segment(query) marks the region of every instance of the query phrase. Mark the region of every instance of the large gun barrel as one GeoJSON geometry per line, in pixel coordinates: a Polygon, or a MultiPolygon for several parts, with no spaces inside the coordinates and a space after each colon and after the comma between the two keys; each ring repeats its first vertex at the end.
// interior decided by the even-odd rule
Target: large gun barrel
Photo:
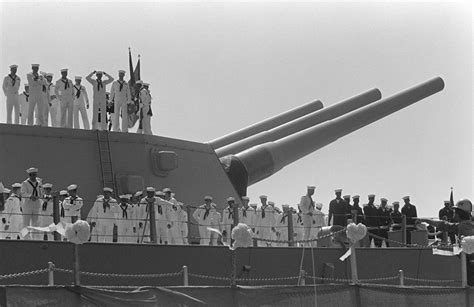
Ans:
{"type": "Polygon", "coordinates": [[[372,89],[365,92],[325,108],[309,114],[297,119],[269,130],[264,131],[215,150],[218,157],[222,157],[231,154],[235,154],[257,145],[277,140],[287,136],[335,118],[367,105],[382,98],[381,97],[381,93],[378,89],[372,89]]]}
{"type": "Polygon", "coordinates": [[[226,156],[220,159],[238,193],[245,196],[247,186],[258,182],[270,176],[287,165],[329,144],[346,135],[372,123],[440,91],[444,88],[444,82],[439,76],[365,107],[328,122],[315,126],[273,142],[262,144],[234,155],[226,156]]]}
{"type": "Polygon", "coordinates": [[[322,101],[316,100],[303,105],[280,114],[231,133],[210,141],[209,143],[214,150],[243,139],[266,130],[271,129],[278,126],[286,123],[295,119],[323,108],[322,101]]]}

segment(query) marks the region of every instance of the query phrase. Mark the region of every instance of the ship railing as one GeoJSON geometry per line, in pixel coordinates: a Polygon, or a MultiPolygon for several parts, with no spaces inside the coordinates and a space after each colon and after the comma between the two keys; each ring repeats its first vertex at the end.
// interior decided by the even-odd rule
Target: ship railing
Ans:
{"type": "MultiPolygon", "coordinates": [[[[91,228],[91,242],[100,242],[147,243],[152,242],[150,234],[149,221],[132,215],[125,220],[120,218],[120,214],[116,217],[93,219],[88,219],[89,223],[95,221],[97,225],[103,222],[116,225],[107,233],[97,234],[98,226],[91,228]]],[[[255,243],[257,247],[258,241],[274,244],[260,244],[260,246],[301,246],[305,243],[303,239],[304,227],[300,222],[290,223],[288,218],[286,223],[273,226],[263,225],[249,225],[255,234],[255,243]],[[259,237],[263,231],[271,235],[264,238],[259,237]]],[[[184,244],[203,240],[213,245],[220,245],[221,239],[213,233],[207,232],[205,236],[201,234],[196,237],[189,234],[189,227],[201,226],[196,222],[192,221],[188,216],[188,220],[177,220],[172,221],[156,219],[157,230],[165,228],[166,234],[161,233],[155,243],[184,244]]],[[[377,242],[385,242],[389,247],[391,242],[395,247],[428,247],[432,244],[407,243],[407,233],[416,230],[415,226],[406,225],[406,216],[402,216],[402,223],[383,226],[368,226],[369,237],[377,242]],[[398,228],[401,237],[395,240],[386,235],[391,231],[398,228]]],[[[20,232],[23,227],[23,213],[7,213],[0,213],[0,239],[21,239],[20,232]]],[[[227,223],[213,222],[209,226],[224,233],[223,242],[230,241],[231,230],[237,221],[231,220],[227,223]]],[[[54,240],[63,241],[66,239],[51,234],[33,231],[27,239],[40,240],[54,240]]],[[[55,218],[49,214],[36,214],[39,226],[49,226],[55,218]]],[[[429,234],[435,239],[440,237],[442,245],[447,245],[447,233],[438,232],[429,234]]],[[[325,226],[313,226],[311,232],[312,243],[318,241],[317,235],[325,226]]],[[[63,218],[59,220],[66,223],[70,217],[63,218]]],[[[368,240],[367,248],[370,244],[368,240]]]]}
{"type": "MultiPolygon", "coordinates": [[[[132,288],[143,287],[143,284],[135,286],[129,284],[134,280],[140,280],[169,281],[170,278],[180,278],[182,286],[190,286],[190,279],[197,285],[201,285],[203,280],[207,280],[217,282],[229,282],[234,281],[238,284],[243,285],[281,284],[302,286],[314,284],[372,284],[402,286],[432,286],[459,287],[462,281],[458,280],[431,279],[407,276],[403,270],[399,270],[397,275],[371,278],[362,278],[357,280],[331,277],[315,276],[310,274],[304,270],[300,270],[299,273],[291,276],[272,276],[249,278],[232,278],[232,276],[219,276],[196,273],[189,272],[189,268],[185,265],[178,272],[156,273],[134,273],[136,274],[98,272],[80,271],[81,276],[88,276],[96,280],[105,279],[123,279],[127,281],[128,286],[112,285],[88,285],[89,287],[108,288],[132,288]]],[[[47,275],[48,286],[53,286],[58,285],[55,281],[55,276],[57,273],[61,274],[72,275],[74,270],[56,267],[53,262],[48,262],[47,268],[23,272],[0,275],[0,282],[3,280],[14,280],[20,278],[26,278],[41,275],[47,275]]],[[[176,279],[172,284],[177,286],[176,279]]]]}

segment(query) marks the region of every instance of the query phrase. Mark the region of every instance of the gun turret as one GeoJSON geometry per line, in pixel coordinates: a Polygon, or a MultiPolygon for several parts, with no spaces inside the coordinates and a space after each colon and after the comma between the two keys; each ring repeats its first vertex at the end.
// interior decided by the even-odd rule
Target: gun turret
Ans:
{"type": "Polygon", "coordinates": [[[322,102],[318,100],[310,102],[303,105],[280,114],[231,133],[210,141],[209,143],[215,151],[219,148],[238,141],[246,138],[250,136],[261,132],[267,130],[274,128],[278,126],[286,123],[310,113],[314,112],[323,108],[322,102]]]}
{"type": "Polygon", "coordinates": [[[340,138],[421,100],[438,92],[444,88],[444,82],[439,76],[374,103],[370,105],[335,119],[288,136],[273,142],[268,142],[251,148],[234,155],[225,156],[220,159],[223,166],[236,190],[241,196],[246,194],[247,187],[270,176],[289,164],[335,141],[340,138]]]}
{"type": "Polygon", "coordinates": [[[324,122],[333,119],[381,99],[381,92],[377,89],[372,89],[365,92],[315,112],[311,113],[269,130],[264,131],[215,150],[219,158],[230,154],[235,154],[259,144],[274,141],[295,133],[324,122]]]}

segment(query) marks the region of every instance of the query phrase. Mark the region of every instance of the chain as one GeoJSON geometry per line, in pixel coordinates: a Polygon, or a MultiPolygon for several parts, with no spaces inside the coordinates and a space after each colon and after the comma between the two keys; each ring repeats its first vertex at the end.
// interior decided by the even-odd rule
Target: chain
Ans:
{"type": "MultiPolygon", "coordinates": [[[[101,273],[93,272],[81,271],[81,274],[84,275],[100,277],[121,278],[157,278],[170,277],[182,275],[182,270],[178,271],[180,272],[171,273],[151,274],[129,274],[107,273],[101,273]]],[[[54,271],[56,271],[64,273],[72,273],[73,271],[68,269],[56,268],[54,268],[54,271]]]]}
{"type": "Polygon", "coordinates": [[[188,273],[189,276],[198,278],[207,279],[221,280],[226,281],[230,281],[230,278],[226,277],[211,276],[198,274],[190,273],[188,273]]]}
{"type": "Polygon", "coordinates": [[[297,275],[299,276],[282,277],[266,278],[237,278],[236,281],[243,281],[241,282],[250,281],[271,281],[288,280],[297,279],[301,276],[297,275]]]}
{"type": "Polygon", "coordinates": [[[21,277],[28,276],[37,275],[42,274],[48,272],[48,269],[41,269],[33,271],[16,273],[4,275],[0,275],[0,279],[5,279],[21,277]]]}
{"type": "Polygon", "coordinates": [[[441,283],[454,283],[457,281],[455,280],[438,280],[424,279],[418,278],[406,277],[405,275],[404,279],[408,280],[424,282],[441,283]]]}

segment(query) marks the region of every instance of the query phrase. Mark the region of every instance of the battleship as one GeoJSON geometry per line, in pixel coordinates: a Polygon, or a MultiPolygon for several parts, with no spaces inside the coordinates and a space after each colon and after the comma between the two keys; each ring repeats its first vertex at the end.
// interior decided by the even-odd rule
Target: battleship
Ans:
{"type": "MultiPolygon", "coordinates": [[[[316,304],[332,305],[330,297],[338,294],[343,302],[353,302],[354,306],[375,306],[384,301],[384,294],[393,291],[386,285],[400,285],[400,270],[406,277],[402,288],[397,288],[402,298],[393,299],[390,305],[422,303],[420,292],[434,299],[431,305],[445,305],[454,300],[469,301],[470,292],[462,287],[463,274],[459,257],[434,256],[431,247],[356,248],[358,280],[384,285],[362,287],[358,282],[350,285],[333,285],[339,281],[351,281],[354,262],[338,260],[347,251],[340,247],[301,248],[297,247],[253,247],[231,250],[225,246],[94,243],[89,242],[80,246],[81,284],[92,287],[80,291],[70,286],[42,288],[48,283],[48,273],[54,272],[54,285],[71,285],[74,281],[71,271],[74,266],[73,244],[57,241],[0,240],[1,277],[0,282],[5,285],[0,304],[22,297],[31,299],[40,297],[53,305],[65,305],[70,294],[78,301],[77,293],[109,305],[123,305],[125,292],[117,291],[121,287],[142,287],[140,291],[126,297],[151,302],[150,296],[161,298],[168,305],[200,305],[203,301],[216,306],[237,305],[255,306],[266,305],[315,305],[314,296],[319,293],[316,304]],[[301,272],[309,272],[307,283],[318,286],[303,286],[301,272]],[[439,288],[417,289],[423,280],[439,288]],[[93,287],[116,287],[114,294],[93,287]],[[105,296],[114,296],[117,301],[105,303],[105,296]],[[18,272],[41,272],[37,274],[18,274],[18,272]],[[377,294],[368,299],[371,291],[377,294]],[[168,288],[145,288],[163,286],[168,288]],[[44,269],[50,262],[50,269],[44,269]],[[190,286],[209,286],[204,288],[190,286]]],[[[248,187],[271,176],[283,168],[357,130],[431,96],[443,90],[444,80],[436,77],[385,98],[378,89],[371,89],[326,108],[318,100],[235,132],[205,143],[149,135],[0,124],[0,144],[10,144],[0,148],[0,173],[4,182],[22,181],[22,170],[34,165],[40,169],[40,177],[45,178],[55,186],[64,186],[72,182],[80,183],[79,194],[86,200],[93,200],[104,186],[113,186],[117,195],[143,191],[146,186],[171,187],[181,201],[190,208],[198,206],[204,194],[211,194],[217,204],[223,204],[229,196],[239,199],[246,195],[248,187]]],[[[198,243],[198,231],[189,213],[189,243],[198,243]]],[[[94,201],[85,201],[82,214],[85,219],[94,201]]]]}

